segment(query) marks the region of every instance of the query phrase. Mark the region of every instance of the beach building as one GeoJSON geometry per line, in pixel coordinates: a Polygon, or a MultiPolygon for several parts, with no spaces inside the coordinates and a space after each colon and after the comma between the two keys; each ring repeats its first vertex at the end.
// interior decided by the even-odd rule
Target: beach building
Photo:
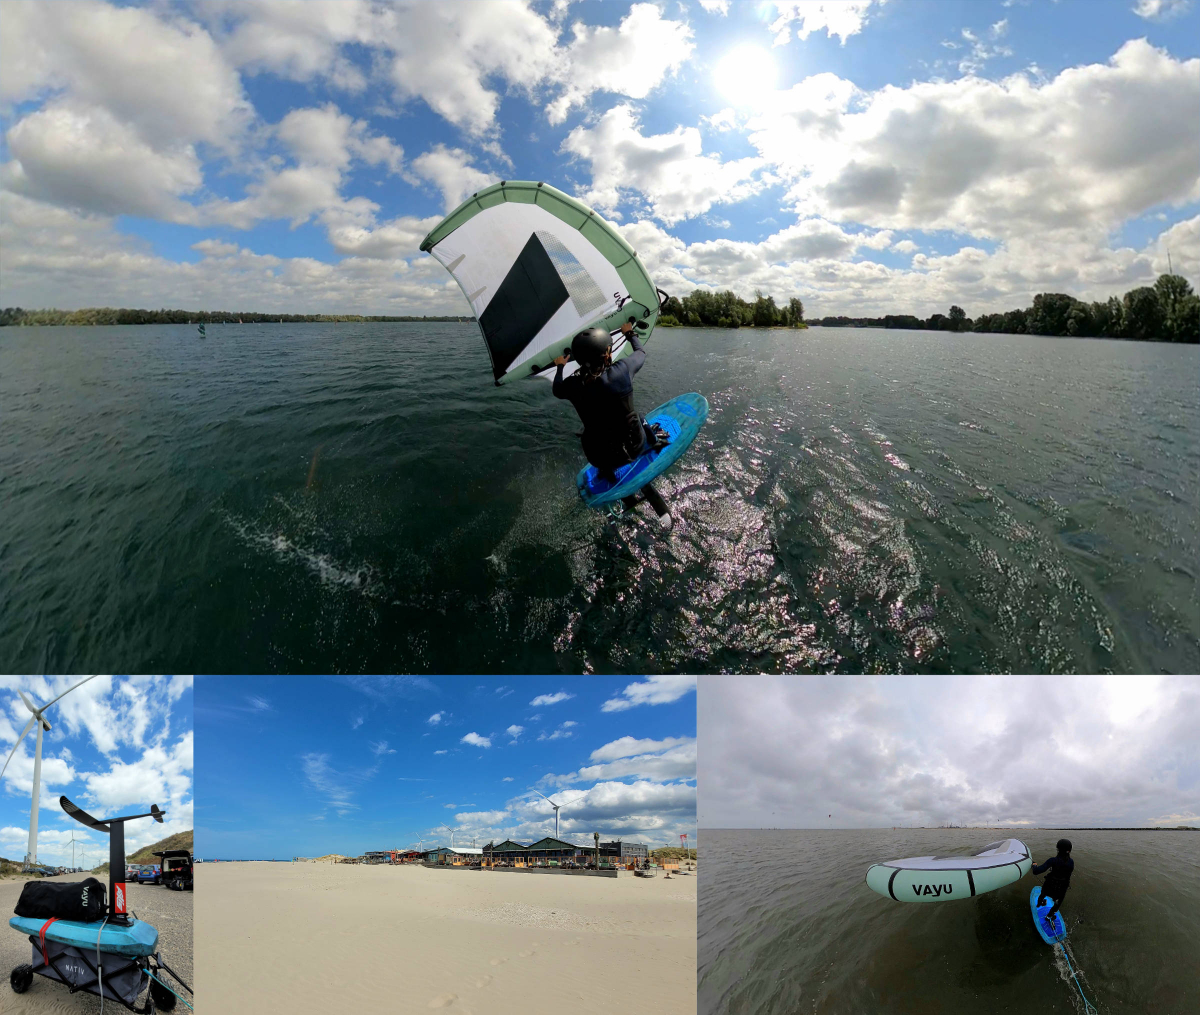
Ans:
{"type": "Polygon", "coordinates": [[[443,847],[425,852],[424,857],[425,863],[446,864],[460,864],[477,863],[482,859],[484,850],[476,847],[443,847]]]}
{"type": "MultiPolygon", "coordinates": [[[[582,865],[595,860],[596,847],[594,843],[576,844],[552,836],[527,845],[508,839],[498,843],[490,843],[483,848],[484,857],[497,865],[528,865],[573,863],[582,865]]],[[[636,861],[644,861],[648,856],[648,850],[645,844],[615,840],[598,844],[601,864],[611,863],[623,865],[636,861]]]]}

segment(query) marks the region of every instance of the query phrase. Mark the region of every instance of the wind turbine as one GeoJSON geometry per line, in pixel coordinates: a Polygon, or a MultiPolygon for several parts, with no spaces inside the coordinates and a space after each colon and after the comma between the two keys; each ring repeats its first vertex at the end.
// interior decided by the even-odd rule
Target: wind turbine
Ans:
{"type": "Polygon", "coordinates": [[[555,824],[555,838],[559,838],[559,829],[558,816],[560,805],[551,800],[539,791],[532,790],[548,802],[554,808],[555,824]]]}
{"type": "Polygon", "coordinates": [[[26,864],[35,865],[37,861],[36,853],[41,762],[43,730],[49,732],[52,727],[44,717],[46,710],[64,696],[96,676],[92,675],[85,678],[62,693],[40,708],[36,708],[24,692],[18,689],[18,694],[32,716],[14,745],[0,772],[0,779],[18,746],[36,722],[37,727],[29,838],[26,864]]]}
{"type": "Polygon", "coordinates": [[[454,848],[453,837],[453,829],[444,824],[439,827],[445,828],[449,832],[450,836],[450,848],[453,849],[454,848]]]}
{"type": "Polygon", "coordinates": [[[73,873],[75,866],[75,848],[76,840],[72,831],[70,842],[72,846],[72,867],[73,873]]]}

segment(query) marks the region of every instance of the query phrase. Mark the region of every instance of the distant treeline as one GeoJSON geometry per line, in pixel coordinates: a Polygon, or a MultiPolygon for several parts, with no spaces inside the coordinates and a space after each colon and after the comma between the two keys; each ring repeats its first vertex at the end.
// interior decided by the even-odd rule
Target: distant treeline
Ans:
{"type": "Polygon", "coordinates": [[[116,308],[88,308],[72,311],[52,309],[30,311],[16,307],[0,310],[0,326],[189,324],[355,322],[469,322],[475,319],[469,316],[370,316],[347,314],[281,314],[253,312],[198,311],[162,309],[155,310],[116,308]]]}
{"type": "Polygon", "coordinates": [[[774,298],[756,291],[753,303],[743,300],[731,291],[711,292],[696,290],[681,299],[671,297],[666,302],[658,322],[659,326],[671,327],[676,326],[737,328],[742,327],[806,327],[801,299],[793,297],[783,307],[776,304],[774,298]]]}
{"type": "Polygon", "coordinates": [[[1185,278],[1177,275],[1165,274],[1160,276],[1153,287],[1140,287],[1127,292],[1123,298],[1111,297],[1105,302],[1084,303],[1067,294],[1045,293],[1036,295],[1031,307],[969,318],[961,307],[951,306],[948,315],[935,314],[927,320],[908,315],[887,315],[875,318],[828,317],[808,320],[808,324],[829,327],[868,327],[937,330],[963,332],[1025,334],[1071,337],[1100,337],[1192,343],[1200,343],[1200,299],[1185,278]]]}

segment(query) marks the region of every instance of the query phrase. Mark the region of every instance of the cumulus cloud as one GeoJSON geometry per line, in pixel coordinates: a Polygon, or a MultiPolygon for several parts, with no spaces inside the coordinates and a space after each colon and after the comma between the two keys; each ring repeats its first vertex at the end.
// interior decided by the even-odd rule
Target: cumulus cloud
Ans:
{"type": "Polygon", "coordinates": [[[412,160],[412,167],[416,176],[433,184],[441,191],[447,212],[457,206],[470,194],[496,182],[498,178],[470,165],[471,156],[460,148],[448,148],[441,143],[412,160]]]}
{"type": "Polygon", "coordinates": [[[1200,690],[1190,678],[1064,677],[1003,679],[864,677],[855,682],[854,693],[808,678],[756,680],[753,689],[718,679],[702,681],[699,696],[699,736],[704,739],[702,825],[715,826],[875,827],[954,822],[1051,826],[1121,826],[1171,823],[1175,814],[1200,814],[1200,788],[1181,776],[1194,764],[1193,731],[1200,719],[1200,690]]]}
{"type": "Polygon", "coordinates": [[[606,91],[642,100],[689,58],[694,50],[692,31],[686,23],[665,19],[656,4],[635,3],[617,27],[587,25],[577,21],[572,27],[573,39],[561,55],[562,70],[559,76],[563,83],[562,94],[546,107],[550,123],[562,123],[572,107],[581,106],[595,91],[606,91]]]}
{"type": "Polygon", "coordinates": [[[887,0],[781,0],[774,4],[777,19],[768,27],[775,34],[774,45],[785,45],[791,37],[791,25],[798,22],[795,36],[803,41],[812,33],[824,30],[830,38],[839,37],[843,46],[849,37],[862,31],[869,18],[871,6],[882,6],[887,0]]]}
{"type": "Polygon", "coordinates": [[[696,689],[696,678],[692,676],[659,675],[646,677],[644,681],[628,684],[618,697],[606,700],[602,706],[602,712],[619,711],[645,704],[665,704],[673,702],[696,689]]]}
{"type": "Polygon", "coordinates": [[[769,107],[748,120],[750,138],[764,160],[792,184],[788,196],[800,212],[894,229],[951,230],[981,237],[1010,239],[1064,231],[1102,233],[1162,202],[1179,204],[1200,197],[1200,141],[1192,112],[1200,101],[1200,59],[1179,60],[1139,39],[1125,43],[1108,63],[1069,68],[1042,84],[1021,73],[997,82],[971,76],[951,82],[931,81],[860,94],[851,83],[824,73],[770,97],[769,107]]]}
{"type": "Polygon", "coordinates": [[[668,738],[656,746],[648,747],[639,752],[606,760],[601,764],[582,767],[577,771],[556,778],[561,785],[575,782],[635,778],[664,782],[695,780],[697,751],[695,738],[668,738]]]}
{"type": "Polygon", "coordinates": [[[575,127],[564,141],[561,149],[590,164],[591,182],[582,199],[614,214],[623,205],[630,190],[644,197],[650,214],[668,225],[707,212],[714,204],[738,202],[760,191],[764,184],[757,176],[765,162],[756,156],[723,162],[719,156],[702,154],[702,140],[698,128],[679,126],[665,134],[643,135],[634,106],[623,103],[607,111],[594,125],[575,127]]]}
{"type": "Polygon", "coordinates": [[[426,722],[431,725],[437,725],[442,722],[444,713],[439,711],[429,716],[426,722]]]}
{"type": "Polygon", "coordinates": [[[515,724],[509,726],[506,731],[509,736],[516,740],[524,731],[524,727],[515,724]]]}
{"type": "Polygon", "coordinates": [[[631,757],[652,752],[659,752],[692,742],[694,738],[666,738],[657,741],[649,738],[636,738],[626,735],[591,752],[590,759],[595,762],[602,762],[631,757]]]}
{"type": "Polygon", "coordinates": [[[490,738],[482,736],[475,732],[469,732],[460,739],[460,742],[466,744],[482,748],[490,748],[491,744],[490,738]]]}
{"type": "Polygon", "coordinates": [[[556,704],[571,699],[574,695],[564,691],[540,695],[531,700],[530,705],[536,707],[556,704]]]}

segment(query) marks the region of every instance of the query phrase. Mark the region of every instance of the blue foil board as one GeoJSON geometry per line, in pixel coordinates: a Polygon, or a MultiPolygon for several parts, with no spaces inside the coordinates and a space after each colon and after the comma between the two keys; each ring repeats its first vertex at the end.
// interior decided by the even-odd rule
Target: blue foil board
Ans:
{"type": "Polygon", "coordinates": [[[1046,915],[1052,907],[1055,901],[1048,895],[1042,906],[1038,908],[1038,900],[1041,894],[1041,887],[1034,887],[1031,892],[1030,899],[1030,904],[1035,926],[1045,943],[1052,945],[1059,943],[1067,937],[1067,931],[1060,911],[1055,913],[1052,932],[1047,926],[1046,915]]]}
{"type": "MultiPolygon", "coordinates": [[[[82,949],[96,950],[99,933],[99,952],[134,957],[148,956],[157,952],[158,932],[155,927],[141,920],[133,920],[129,927],[105,923],[101,931],[102,921],[86,922],[55,920],[47,929],[45,937],[50,940],[82,949]]],[[[13,916],[9,921],[10,927],[27,935],[38,937],[46,919],[13,916]]]]}
{"type": "Polygon", "coordinates": [[[584,502],[590,507],[602,507],[634,494],[673,465],[683,454],[695,438],[708,415],[708,404],[705,398],[697,393],[689,393],[678,396],[646,414],[646,424],[658,424],[668,434],[669,442],[665,447],[644,453],[632,462],[615,470],[616,483],[612,483],[600,477],[598,470],[590,464],[577,475],[577,487],[584,502]]]}

